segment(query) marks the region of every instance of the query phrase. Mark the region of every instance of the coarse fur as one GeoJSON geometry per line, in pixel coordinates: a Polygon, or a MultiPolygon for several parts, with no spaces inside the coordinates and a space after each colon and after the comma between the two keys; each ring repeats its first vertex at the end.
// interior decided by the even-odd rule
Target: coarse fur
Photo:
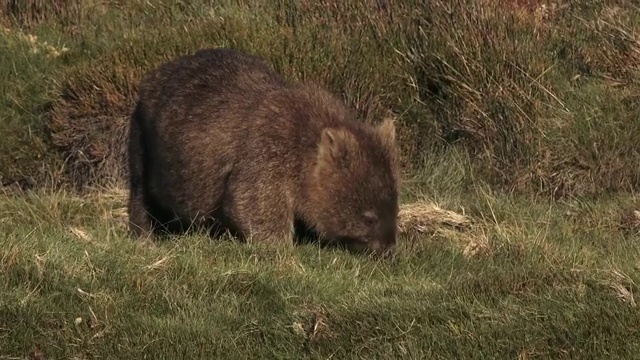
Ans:
{"type": "Polygon", "coordinates": [[[205,49],[164,64],[146,76],[139,85],[139,100],[131,117],[129,144],[130,195],[129,204],[130,229],[136,237],[164,232],[182,232],[193,226],[206,227],[216,233],[227,229],[242,239],[256,241],[292,241],[297,230],[304,229],[319,236],[324,243],[343,243],[354,250],[370,250],[376,253],[390,253],[396,241],[398,204],[398,180],[394,122],[388,119],[375,126],[357,121],[353,113],[336,97],[317,85],[289,83],[260,58],[231,49],[205,49]]]}

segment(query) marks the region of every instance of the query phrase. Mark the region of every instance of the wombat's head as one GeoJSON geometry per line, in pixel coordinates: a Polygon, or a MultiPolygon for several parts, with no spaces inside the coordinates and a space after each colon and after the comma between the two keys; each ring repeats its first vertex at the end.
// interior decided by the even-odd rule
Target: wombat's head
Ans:
{"type": "Polygon", "coordinates": [[[395,127],[393,121],[389,119],[376,127],[349,128],[345,127],[324,128],[318,147],[318,153],[311,186],[310,197],[314,215],[315,228],[327,238],[347,244],[351,249],[371,251],[379,255],[390,254],[396,242],[398,206],[398,177],[395,144],[395,127]]]}

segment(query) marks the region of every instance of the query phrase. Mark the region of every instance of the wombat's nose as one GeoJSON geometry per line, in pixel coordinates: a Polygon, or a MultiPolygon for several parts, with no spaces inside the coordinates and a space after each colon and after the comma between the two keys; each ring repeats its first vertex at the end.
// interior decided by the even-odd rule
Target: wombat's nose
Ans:
{"type": "Polygon", "coordinates": [[[393,245],[388,245],[382,242],[372,242],[370,248],[374,254],[378,257],[385,258],[391,257],[393,255],[395,246],[393,245]]]}
{"type": "Polygon", "coordinates": [[[392,247],[387,247],[387,248],[379,252],[378,256],[379,256],[384,259],[388,259],[394,256],[394,247],[390,246],[392,247]]]}

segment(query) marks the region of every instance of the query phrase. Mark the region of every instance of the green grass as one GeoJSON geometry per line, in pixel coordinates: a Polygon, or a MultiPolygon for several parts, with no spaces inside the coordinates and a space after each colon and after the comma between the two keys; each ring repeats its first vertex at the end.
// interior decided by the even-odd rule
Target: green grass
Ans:
{"type": "Polygon", "coordinates": [[[640,350],[640,313],[637,306],[640,280],[639,258],[640,224],[625,225],[625,215],[640,206],[638,196],[616,196],[594,202],[578,199],[562,203],[494,193],[483,185],[444,196],[434,184],[445,184],[444,178],[451,176],[452,165],[433,165],[429,175],[415,177],[407,186],[404,200],[435,200],[447,208],[465,212],[475,223],[468,230],[453,230],[442,226],[427,234],[409,232],[402,235],[398,255],[387,262],[307,245],[292,248],[241,244],[231,239],[212,240],[199,234],[172,238],[152,245],[138,244],[126,235],[124,207],[127,192],[101,192],[81,197],[65,192],[43,192],[4,196],[0,198],[0,307],[0,358],[23,358],[37,347],[45,358],[353,358],[372,359],[395,358],[634,358],[640,350]]]}

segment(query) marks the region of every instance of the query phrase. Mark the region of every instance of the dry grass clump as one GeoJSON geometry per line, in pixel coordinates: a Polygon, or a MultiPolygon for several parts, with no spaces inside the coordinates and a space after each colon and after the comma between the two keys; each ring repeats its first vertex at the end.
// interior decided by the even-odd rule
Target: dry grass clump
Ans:
{"type": "Polygon", "coordinates": [[[128,195],[128,189],[115,185],[108,186],[103,186],[88,192],[82,197],[93,204],[100,209],[100,214],[98,214],[104,221],[114,223],[119,227],[123,228],[127,228],[128,216],[127,203],[128,195]]]}
{"type": "MultiPolygon", "coordinates": [[[[468,215],[441,208],[436,204],[426,201],[417,201],[412,203],[402,204],[398,216],[398,229],[400,234],[410,235],[415,234],[432,236],[437,239],[443,239],[459,248],[465,259],[490,254],[492,250],[485,228],[479,225],[468,215]]],[[[416,239],[408,236],[409,247],[419,246],[416,241],[422,242],[423,238],[416,239]]]]}
{"type": "Polygon", "coordinates": [[[630,276],[615,269],[612,269],[605,272],[605,276],[601,281],[605,286],[609,287],[615,296],[622,302],[631,307],[635,307],[637,305],[634,292],[635,285],[633,280],[630,276]]]}
{"type": "Polygon", "coordinates": [[[126,117],[106,116],[73,119],[68,118],[49,127],[56,130],[51,135],[52,144],[63,154],[65,177],[64,182],[71,184],[77,190],[81,191],[85,190],[90,186],[101,185],[113,182],[124,181],[127,172],[126,163],[127,156],[126,149],[128,133],[128,122],[126,117]]]}
{"type": "Polygon", "coordinates": [[[433,233],[437,228],[442,226],[451,227],[455,229],[466,229],[470,227],[472,223],[471,218],[465,215],[441,208],[437,205],[429,202],[418,201],[413,203],[405,204],[401,205],[398,217],[398,228],[401,233],[416,231],[422,233],[433,233]]]}
{"type": "Polygon", "coordinates": [[[9,28],[0,27],[0,32],[7,36],[15,36],[20,41],[28,45],[30,54],[42,54],[48,59],[54,59],[69,51],[69,48],[63,44],[58,45],[50,44],[48,41],[39,39],[37,35],[26,33],[19,31],[14,31],[9,28]]]}
{"type": "Polygon", "coordinates": [[[626,209],[622,211],[620,222],[620,228],[628,232],[633,233],[640,235],[640,209],[626,209]]]}

